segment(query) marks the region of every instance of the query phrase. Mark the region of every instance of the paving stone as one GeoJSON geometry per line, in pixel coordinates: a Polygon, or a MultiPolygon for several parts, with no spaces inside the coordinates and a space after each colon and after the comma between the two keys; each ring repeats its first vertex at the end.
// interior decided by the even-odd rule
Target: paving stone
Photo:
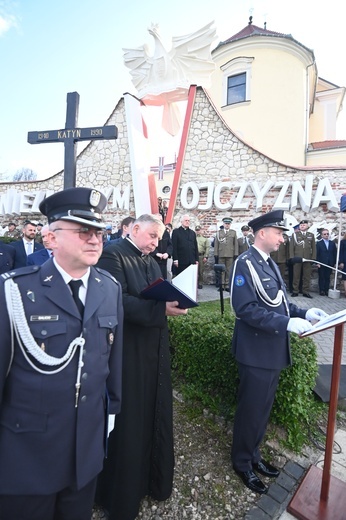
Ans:
{"type": "Polygon", "coordinates": [[[294,479],[288,475],[283,472],[281,472],[279,476],[276,480],[277,485],[278,484],[288,491],[291,491],[295,485],[296,483],[295,479],[294,479]]]}
{"type": "Polygon", "coordinates": [[[271,496],[265,495],[263,495],[257,503],[257,506],[260,508],[272,518],[274,517],[275,513],[277,513],[279,509],[280,505],[278,501],[274,500],[271,496]]]}
{"type": "Polygon", "coordinates": [[[288,495],[288,491],[281,486],[279,485],[276,482],[271,485],[269,489],[268,494],[270,496],[278,502],[280,503],[284,502],[284,501],[288,495]]]}
{"type": "Polygon", "coordinates": [[[288,461],[284,467],[284,471],[289,475],[292,476],[295,480],[299,480],[301,478],[305,471],[303,467],[296,463],[292,461],[288,461]]]}

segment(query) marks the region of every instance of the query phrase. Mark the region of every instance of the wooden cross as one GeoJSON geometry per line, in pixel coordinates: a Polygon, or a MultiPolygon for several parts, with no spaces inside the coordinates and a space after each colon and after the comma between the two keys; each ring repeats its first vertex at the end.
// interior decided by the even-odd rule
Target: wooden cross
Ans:
{"type": "Polygon", "coordinates": [[[78,128],[79,95],[77,92],[67,93],[67,104],[65,128],[60,130],[55,130],[35,132],[28,132],[28,142],[31,144],[36,144],[58,142],[63,142],[65,150],[64,161],[64,189],[76,186],[76,168],[77,146],[77,141],[116,139],[118,134],[117,127],[113,125],[109,126],[82,128],[78,128]]]}

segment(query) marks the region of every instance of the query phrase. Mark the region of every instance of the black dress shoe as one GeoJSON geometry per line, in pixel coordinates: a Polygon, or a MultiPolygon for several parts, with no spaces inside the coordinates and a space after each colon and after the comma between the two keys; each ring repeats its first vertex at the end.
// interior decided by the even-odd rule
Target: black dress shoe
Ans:
{"type": "Polygon", "coordinates": [[[198,285],[198,289],[202,289],[203,287],[203,285],[198,285]]]}
{"type": "Polygon", "coordinates": [[[303,293],[303,296],[307,298],[312,299],[312,296],[308,293],[303,293]]]}
{"type": "Polygon", "coordinates": [[[292,292],[291,295],[293,297],[297,297],[298,295],[298,293],[292,292]]]}
{"type": "Polygon", "coordinates": [[[266,494],[268,490],[267,486],[262,482],[252,470],[244,471],[246,472],[239,471],[234,468],[234,470],[236,473],[241,479],[245,485],[246,486],[251,490],[260,494],[266,494]]]}
{"type": "Polygon", "coordinates": [[[263,475],[268,477],[275,478],[279,476],[280,472],[279,470],[269,463],[262,459],[257,463],[253,463],[253,469],[259,473],[263,475]]]}
{"type": "Polygon", "coordinates": [[[323,291],[321,291],[320,294],[321,296],[325,296],[327,294],[323,291]]]}

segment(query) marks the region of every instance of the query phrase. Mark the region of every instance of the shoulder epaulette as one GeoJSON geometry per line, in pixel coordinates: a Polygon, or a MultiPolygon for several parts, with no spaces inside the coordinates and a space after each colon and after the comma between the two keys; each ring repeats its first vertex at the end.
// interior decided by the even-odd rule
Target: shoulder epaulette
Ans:
{"type": "Polygon", "coordinates": [[[245,260],[252,256],[248,251],[247,251],[243,253],[238,256],[238,260],[245,260]]]}
{"type": "Polygon", "coordinates": [[[107,271],[103,269],[96,266],[94,266],[97,271],[101,274],[106,276],[108,278],[114,282],[119,285],[119,282],[107,271]]]}
{"type": "Polygon", "coordinates": [[[5,280],[11,278],[15,278],[19,276],[24,276],[38,271],[41,269],[41,265],[31,265],[29,266],[28,266],[12,270],[2,274],[1,278],[5,280]]]}

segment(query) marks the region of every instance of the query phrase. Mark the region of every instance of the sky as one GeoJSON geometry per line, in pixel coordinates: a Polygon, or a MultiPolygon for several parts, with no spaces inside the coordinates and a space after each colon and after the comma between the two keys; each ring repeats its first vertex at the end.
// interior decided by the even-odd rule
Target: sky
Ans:
{"type": "MultiPolygon", "coordinates": [[[[78,92],[80,96],[78,127],[100,126],[104,124],[125,92],[136,94],[129,71],[123,61],[123,47],[135,48],[147,43],[151,54],[153,40],[147,30],[153,22],[158,24],[167,50],[171,45],[171,38],[189,34],[214,21],[217,37],[212,47],[243,29],[252,15],[254,25],[262,27],[267,22],[267,29],[291,35],[302,44],[314,51],[319,76],[339,86],[346,86],[345,50],[343,8],[344,0],[330,0],[321,7],[315,0],[218,0],[176,0],[172,2],[161,0],[63,0],[55,2],[44,0],[0,0],[0,179],[13,174],[22,168],[32,169],[39,179],[44,179],[63,169],[64,147],[62,143],[34,145],[27,144],[27,132],[65,128],[66,98],[68,92],[78,92]]],[[[339,117],[337,139],[346,139],[346,105],[339,117]]]]}

